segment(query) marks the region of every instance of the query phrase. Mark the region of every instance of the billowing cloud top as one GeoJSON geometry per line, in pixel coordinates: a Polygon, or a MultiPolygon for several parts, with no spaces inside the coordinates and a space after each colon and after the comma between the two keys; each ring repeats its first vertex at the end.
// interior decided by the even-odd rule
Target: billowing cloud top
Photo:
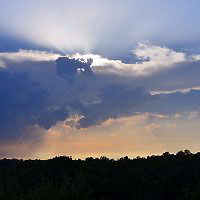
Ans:
{"type": "Polygon", "coordinates": [[[0,90],[1,100],[1,117],[0,121],[2,138],[17,137],[27,131],[28,128],[33,127],[43,129],[49,129],[61,121],[78,128],[85,128],[98,125],[111,118],[115,119],[120,117],[136,115],[145,112],[158,113],[162,115],[172,115],[176,113],[198,111],[200,107],[199,102],[199,67],[198,55],[191,55],[181,52],[177,52],[166,47],[161,47],[147,43],[145,44],[139,44],[136,49],[132,51],[138,60],[136,63],[126,64],[119,60],[111,60],[94,54],[84,55],[78,54],[67,56],[44,52],[21,50],[17,52],[5,53],[0,53],[0,62],[3,63],[0,73],[0,77],[1,86],[0,90]],[[78,118],[71,120],[75,114],[78,118]],[[176,81],[171,75],[177,76],[176,81]]]}

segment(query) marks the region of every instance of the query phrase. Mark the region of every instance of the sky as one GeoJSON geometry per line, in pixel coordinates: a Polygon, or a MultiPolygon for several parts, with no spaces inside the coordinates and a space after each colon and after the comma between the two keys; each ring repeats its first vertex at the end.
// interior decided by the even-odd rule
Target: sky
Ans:
{"type": "Polygon", "coordinates": [[[199,151],[200,137],[199,133],[200,123],[200,36],[199,12],[200,2],[196,0],[185,1],[135,0],[83,0],[29,0],[1,0],[0,7],[0,158],[36,158],[45,159],[62,155],[69,155],[75,158],[97,157],[104,156],[116,159],[125,156],[133,157],[160,154],[166,151],[173,153],[186,149],[195,152],[199,151]]]}

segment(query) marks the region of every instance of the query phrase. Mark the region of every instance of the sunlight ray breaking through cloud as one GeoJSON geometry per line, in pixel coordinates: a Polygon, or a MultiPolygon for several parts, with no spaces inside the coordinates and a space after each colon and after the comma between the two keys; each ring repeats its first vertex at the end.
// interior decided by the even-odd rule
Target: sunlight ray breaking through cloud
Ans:
{"type": "Polygon", "coordinates": [[[67,0],[54,1],[50,0],[1,0],[0,11],[0,151],[0,157],[7,156],[44,158],[67,152],[74,156],[83,158],[90,154],[95,155],[107,154],[116,158],[126,153],[132,156],[136,154],[146,155],[150,153],[161,152],[168,148],[174,152],[180,148],[186,147],[196,151],[199,145],[200,93],[200,42],[199,12],[200,2],[194,1],[171,0],[163,2],[156,0],[149,1],[143,0],[100,0],[79,0],[75,1],[67,0]]]}

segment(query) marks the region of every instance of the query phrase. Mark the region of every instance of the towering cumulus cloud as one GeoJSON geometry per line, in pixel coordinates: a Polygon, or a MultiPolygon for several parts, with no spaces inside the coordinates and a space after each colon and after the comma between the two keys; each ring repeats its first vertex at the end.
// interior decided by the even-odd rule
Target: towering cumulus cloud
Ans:
{"type": "Polygon", "coordinates": [[[92,59],[87,59],[86,61],[83,59],[79,59],[64,57],[60,57],[56,60],[57,66],[57,74],[67,79],[71,79],[78,74],[83,75],[92,75],[91,65],[93,61],[92,59]]]}
{"type": "Polygon", "coordinates": [[[2,63],[0,70],[0,108],[1,112],[0,119],[0,137],[1,141],[15,140],[19,138],[29,139],[33,140],[44,135],[50,133],[57,127],[64,130],[70,127],[76,131],[87,130],[96,127],[105,127],[105,124],[110,121],[116,123],[123,119],[141,116],[142,120],[144,116],[148,116],[147,124],[149,123],[146,130],[151,131],[163,126],[163,121],[198,118],[200,109],[199,99],[199,90],[200,86],[199,77],[200,72],[198,55],[192,55],[181,52],[177,52],[166,47],[161,47],[148,44],[139,44],[133,52],[134,56],[137,58],[137,62],[131,63],[125,63],[120,60],[113,60],[102,57],[98,55],[89,54],[83,55],[78,54],[65,56],[51,53],[35,51],[23,51],[8,53],[0,53],[0,63],[2,63]],[[175,81],[172,77],[172,74],[177,77],[175,81]]]}

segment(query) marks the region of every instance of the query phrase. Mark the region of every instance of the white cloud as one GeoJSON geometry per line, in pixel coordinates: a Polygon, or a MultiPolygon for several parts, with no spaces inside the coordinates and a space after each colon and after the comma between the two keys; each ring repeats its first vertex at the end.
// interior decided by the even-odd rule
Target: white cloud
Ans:
{"type": "MultiPolygon", "coordinates": [[[[138,58],[139,62],[128,64],[120,60],[114,60],[102,57],[102,56],[94,54],[78,54],[66,55],[66,56],[74,58],[84,58],[82,59],[93,58],[92,70],[97,74],[118,75],[128,78],[120,81],[130,81],[136,86],[142,86],[149,90],[152,95],[161,94],[167,94],[179,92],[184,93],[190,92],[192,90],[200,90],[198,74],[198,62],[192,57],[200,55],[192,55],[192,56],[182,52],[177,52],[173,50],[166,47],[162,47],[148,43],[141,43],[131,52],[138,58]],[[175,77],[175,73],[177,78],[171,80],[171,72],[175,77]],[[167,76],[161,72],[166,72],[169,74],[167,76]],[[188,72],[190,74],[188,77],[188,72]]],[[[54,64],[54,61],[61,55],[50,52],[44,51],[24,50],[20,50],[16,52],[4,52],[0,53],[0,67],[13,66],[11,63],[16,63],[26,61],[32,61],[36,63],[42,61],[53,61],[50,63],[54,64]]],[[[109,81],[114,82],[119,81],[119,78],[111,80],[109,81]]],[[[24,70],[31,72],[28,68],[24,66],[24,70]]],[[[23,70],[21,66],[20,70],[17,66],[16,71],[19,70],[19,71],[23,70]]]]}
{"type": "Polygon", "coordinates": [[[200,55],[192,55],[191,59],[192,57],[192,60],[197,61],[199,61],[200,59],[200,55]]]}
{"type": "Polygon", "coordinates": [[[196,111],[192,111],[194,112],[189,112],[188,115],[188,119],[191,120],[196,119],[199,115],[200,114],[196,111]]]}
{"type": "Polygon", "coordinates": [[[71,57],[87,59],[91,57],[94,61],[92,67],[93,65],[93,70],[97,73],[111,73],[122,75],[130,76],[147,75],[163,70],[174,67],[176,64],[181,63],[187,61],[187,57],[185,53],[179,52],[177,52],[171,49],[150,44],[151,43],[139,43],[135,50],[131,52],[136,55],[139,60],[142,62],[130,64],[123,63],[121,60],[110,60],[106,58],[104,58],[98,55],[90,54],[83,55],[77,54],[76,54],[71,57]]]}
{"type": "MultiPolygon", "coordinates": [[[[92,58],[93,60],[92,68],[95,73],[112,74],[116,74],[126,76],[139,76],[150,75],[157,72],[164,70],[173,68],[177,65],[189,61],[191,62],[196,60],[193,57],[200,55],[193,55],[192,59],[189,56],[182,52],[177,52],[173,50],[166,47],[162,47],[150,44],[151,43],[139,43],[138,46],[131,52],[141,61],[136,63],[128,64],[124,63],[120,60],[113,60],[94,54],[79,54],[79,53],[72,55],[65,55],[73,58],[84,58],[82,59],[92,58]]],[[[54,61],[61,55],[50,52],[43,51],[25,50],[20,50],[16,52],[4,52],[0,53],[0,67],[5,67],[7,61],[19,62],[22,61],[54,61]]]]}
{"type": "Polygon", "coordinates": [[[42,51],[26,50],[22,50],[22,49],[16,52],[4,52],[0,53],[0,67],[6,67],[6,61],[20,62],[25,61],[54,61],[61,55],[50,52],[42,51]]]}
{"type": "Polygon", "coordinates": [[[162,47],[145,43],[139,43],[138,46],[133,52],[139,59],[144,60],[141,64],[141,70],[148,70],[146,71],[158,70],[167,67],[171,67],[175,64],[183,62],[187,60],[185,54],[181,52],[177,52],[173,50],[166,47],[162,47]]]}
{"type": "Polygon", "coordinates": [[[196,87],[186,88],[180,88],[172,90],[160,90],[150,91],[151,96],[152,95],[165,94],[171,94],[179,92],[180,93],[188,93],[192,90],[200,90],[200,86],[194,86],[196,87]]]}

